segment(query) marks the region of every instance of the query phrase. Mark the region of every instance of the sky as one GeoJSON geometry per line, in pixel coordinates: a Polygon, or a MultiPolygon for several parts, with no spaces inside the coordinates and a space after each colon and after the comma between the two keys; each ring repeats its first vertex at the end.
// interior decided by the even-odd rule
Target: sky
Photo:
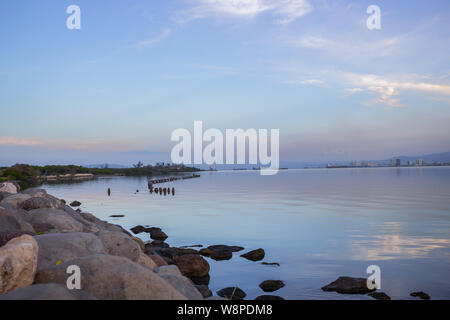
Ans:
{"type": "Polygon", "coordinates": [[[193,129],[194,120],[202,120],[204,128],[233,129],[280,129],[280,161],[380,160],[397,155],[416,155],[450,151],[450,2],[446,0],[415,1],[267,0],[95,0],[17,0],[0,2],[0,166],[17,163],[48,164],[79,164],[114,163],[128,165],[138,162],[170,161],[169,154],[174,144],[169,138],[176,128],[193,129]],[[81,30],[66,28],[67,7],[74,4],[81,9],[81,30]],[[368,30],[366,23],[370,15],[366,11],[370,5],[378,5],[381,11],[381,30],[368,30]]]}

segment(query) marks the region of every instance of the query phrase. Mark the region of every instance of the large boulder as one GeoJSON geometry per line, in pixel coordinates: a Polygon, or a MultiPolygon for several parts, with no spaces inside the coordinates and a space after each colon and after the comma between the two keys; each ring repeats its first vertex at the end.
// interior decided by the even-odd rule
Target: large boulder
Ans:
{"type": "Polygon", "coordinates": [[[66,268],[71,265],[76,265],[80,267],[81,275],[81,289],[102,300],[185,300],[186,298],[171,285],[152,271],[126,258],[117,256],[97,254],[72,260],[61,264],[52,268],[40,271],[36,276],[36,283],[54,283],[65,284],[67,280],[66,268]]]}
{"type": "Polygon", "coordinates": [[[21,231],[29,233],[34,235],[35,230],[25,219],[26,217],[22,214],[21,210],[14,211],[6,210],[0,210],[0,232],[17,232],[21,231]]]}
{"type": "Polygon", "coordinates": [[[17,183],[13,182],[2,182],[4,183],[0,183],[0,192],[6,192],[11,194],[15,194],[19,192],[20,191],[20,187],[17,183]]]}
{"type": "Polygon", "coordinates": [[[188,299],[191,300],[203,300],[203,296],[202,295],[188,278],[185,277],[180,275],[164,274],[159,274],[160,277],[165,280],[170,284],[179,292],[188,299]]]}
{"type": "Polygon", "coordinates": [[[30,217],[30,222],[32,226],[39,224],[45,223],[52,226],[55,231],[60,233],[83,232],[83,225],[68,214],[64,211],[56,209],[46,208],[42,209],[37,209],[29,211],[30,217]]]}
{"type": "MultiPolygon", "coordinates": [[[[69,216],[83,225],[83,232],[94,233],[95,233],[99,232],[102,228],[102,227],[91,221],[87,219],[80,213],[75,210],[73,210],[70,206],[64,205],[63,209],[69,216]]],[[[116,228],[118,229],[110,230],[111,231],[120,231],[120,228],[116,228]]]]}
{"type": "Polygon", "coordinates": [[[210,269],[209,263],[201,256],[197,254],[187,254],[181,256],[177,259],[175,263],[180,270],[183,275],[187,277],[201,277],[205,276],[209,273],[210,269]]]}
{"type": "Polygon", "coordinates": [[[37,266],[38,246],[35,240],[30,235],[24,235],[11,240],[4,246],[0,248],[0,295],[17,289],[31,285],[33,282],[37,266]]]}
{"type": "Polygon", "coordinates": [[[151,270],[152,270],[158,267],[154,260],[147,255],[141,252],[137,261],[137,262],[142,265],[146,267],[151,270]]]}
{"type": "Polygon", "coordinates": [[[24,194],[27,194],[31,196],[32,197],[44,197],[47,195],[48,195],[45,189],[39,188],[29,188],[21,192],[24,194]]]}
{"type": "Polygon", "coordinates": [[[85,291],[79,290],[69,290],[66,285],[51,283],[47,284],[41,284],[33,285],[16,290],[4,295],[0,295],[0,300],[67,300],[95,300],[97,299],[85,291]]]}
{"type": "Polygon", "coordinates": [[[91,223],[101,230],[113,231],[118,232],[122,232],[126,233],[120,226],[108,223],[108,222],[101,220],[94,216],[93,214],[85,212],[78,213],[68,206],[66,206],[65,210],[71,212],[75,215],[79,215],[78,216],[86,221],[91,223]]]}
{"type": "Polygon", "coordinates": [[[13,232],[0,232],[0,247],[4,246],[5,245],[11,240],[15,238],[17,238],[26,234],[31,235],[31,236],[35,234],[25,232],[23,231],[15,231],[13,232]]]}
{"type": "Polygon", "coordinates": [[[101,241],[108,254],[112,255],[121,256],[125,257],[133,261],[137,262],[140,256],[141,250],[138,243],[128,236],[122,232],[118,232],[106,231],[102,230],[97,234],[101,241]]]}
{"type": "Polygon", "coordinates": [[[0,191],[0,202],[4,199],[12,195],[11,193],[0,191]]]}
{"type": "Polygon", "coordinates": [[[63,262],[75,259],[76,258],[102,253],[107,253],[100,239],[93,234],[85,233],[51,233],[49,234],[34,236],[39,246],[38,265],[38,271],[55,266],[59,262],[63,262]]]}
{"type": "Polygon", "coordinates": [[[20,205],[25,201],[31,198],[31,196],[27,194],[14,194],[12,195],[7,197],[0,202],[0,206],[1,206],[7,209],[11,209],[13,210],[19,208],[20,205]]]}
{"type": "Polygon", "coordinates": [[[28,211],[36,209],[48,208],[59,209],[63,209],[65,204],[58,199],[54,197],[47,195],[44,196],[38,196],[40,197],[35,196],[30,198],[26,200],[20,204],[20,207],[25,210],[28,211]]]}
{"type": "Polygon", "coordinates": [[[370,290],[367,286],[367,279],[365,278],[341,277],[338,278],[338,279],[331,283],[321,288],[324,291],[334,291],[339,293],[348,294],[363,294],[371,292],[376,290],[376,288],[370,290]]]}

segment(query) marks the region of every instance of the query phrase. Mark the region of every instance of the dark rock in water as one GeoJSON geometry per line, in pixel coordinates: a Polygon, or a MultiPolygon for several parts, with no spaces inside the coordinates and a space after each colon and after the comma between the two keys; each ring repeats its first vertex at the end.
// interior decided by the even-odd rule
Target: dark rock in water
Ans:
{"type": "Polygon", "coordinates": [[[74,202],[70,203],[70,206],[74,207],[78,207],[82,205],[81,204],[79,201],[72,201],[74,202]]]}
{"type": "Polygon", "coordinates": [[[235,246],[221,245],[213,245],[206,248],[212,251],[230,250],[232,252],[238,252],[243,250],[244,248],[239,246],[235,246]]]}
{"type": "Polygon", "coordinates": [[[377,300],[391,300],[391,299],[388,295],[383,292],[370,292],[372,293],[367,294],[377,300]]]}
{"type": "Polygon", "coordinates": [[[242,255],[240,256],[249,260],[254,261],[259,261],[265,258],[265,252],[262,248],[255,250],[249,252],[242,255]]]}
{"type": "Polygon", "coordinates": [[[155,248],[169,248],[170,246],[170,245],[161,240],[155,240],[148,244],[148,245],[155,248]]]}
{"type": "Polygon", "coordinates": [[[126,216],[124,215],[110,215],[110,217],[115,218],[121,218],[126,216]]]}
{"type": "Polygon", "coordinates": [[[203,298],[207,298],[212,296],[212,292],[211,291],[207,285],[195,285],[195,286],[200,293],[202,294],[203,298]]]}
{"type": "Polygon", "coordinates": [[[81,213],[83,211],[80,209],[76,209],[76,212],[81,213]]]}
{"type": "Polygon", "coordinates": [[[229,287],[222,289],[219,291],[217,291],[217,294],[221,297],[231,300],[242,300],[246,297],[246,293],[241,289],[237,287],[229,287]]]}
{"type": "Polygon", "coordinates": [[[337,280],[327,285],[322,288],[323,291],[334,291],[339,293],[348,294],[363,294],[375,291],[377,289],[369,289],[367,286],[367,279],[363,278],[339,277],[337,280]]]}
{"type": "Polygon", "coordinates": [[[194,249],[184,249],[171,247],[153,246],[155,253],[159,254],[166,262],[170,264],[174,264],[176,260],[180,257],[184,255],[198,255],[198,251],[194,249]]]}
{"type": "Polygon", "coordinates": [[[202,245],[199,244],[199,245],[182,246],[178,248],[184,248],[182,249],[187,248],[201,248],[204,246],[202,245]]]}
{"type": "Polygon", "coordinates": [[[410,294],[413,297],[418,297],[424,300],[429,300],[430,298],[430,296],[426,293],[421,291],[419,292],[414,292],[410,294]]]}
{"type": "Polygon", "coordinates": [[[167,239],[168,238],[167,234],[166,234],[159,228],[149,228],[149,231],[151,239],[157,240],[161,240],[163,241],[167,239]]]}
{"type": "Polygon", "coordinates": [[[15,238],[19,237],[26,234],[33,236],[34,235],[30,232],[20,231],[16,231],[14,232],[0,232],[0,247],[4,246],[5,245],[11,240],[15,238]]]}
{"type": "Polygon", "coordinates": [[[261,295],[257,297],[256,296],[255,300],[286,300],[283,298],[278,296],[272,295],[261,295]]]}
{"type": "Polygon", "coordinates": [[[210,281],[210,276],[208,273],[207,275],[200,277],[190,277],[190,278],[195,285],[209,285],[210,281]]]}
{"type": "Polygon", "coordinates": [[[285,286],[284,282],[280,280],[265,280],[267,281],[263,281],[259,286],[264,292],[273,292],[285,286]]]}
{"type": "Polygon", "coordinates": [[[200,250],[199,253],[204,256],[209,257],[211,254],[212,252],[213,251],[208,248],[204,248],[200,250]]]}
{"type": "Polygon", "coordinates": [[[217,261],[228,260],[232,258],[232,251],[228,250],[213,250],[211,254],[210,253],[210,258],[215,260],[217,261]]]}
{"type": "Polygon", "coordinates": [[[147,228],[144,227],[140,225],[136,226],[130,229],[134,234],[138,234],[144,232],[146,232],[147,228]]]}
{"type": "Polygon", "coordinates": [[[273,266],[271,265],[280,266],[280,264],[276,262],[272,263],[264,262],[260,263],[263,265],[266,265],[273,266]]]}
{"type": "Polygon", "coordinates": [[[60,201],[64,204],[66,204],[66,201],[64,199],[60,199],[60,201]]]}
{"type": "Polygon", "coordinates": [[[187,277],[202,277],[208,274],[210,270],[210,267],[208,262],[198,254],[185,254],[176,259],[175,263],[178,267],[183,275],[187,277]]]}

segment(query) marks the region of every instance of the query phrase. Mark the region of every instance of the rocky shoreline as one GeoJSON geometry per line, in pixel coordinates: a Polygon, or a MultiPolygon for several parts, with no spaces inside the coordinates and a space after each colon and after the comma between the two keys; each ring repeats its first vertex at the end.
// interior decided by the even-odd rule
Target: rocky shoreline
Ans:
{"type": "MultiPolygon", "coordinates": [[[[245,248],[239,246],[215,245],[204,248],[200,245],[180,247],[172,247],[164,241],[169,237],[161,228],[140,225],[130,229],[133,234],[148,233],[152,240],[145,243],[140,239],[121,227],[99,219],[92,214],[72,209],[82,204],[74,200],[68,206],[65,200],[50,195],[43,189],[33,188],[20,191],[19,185],[13,182],[0,183],[0,300],[193,300],[212,299],[241,300],[246,297],[246,293],[238,287],[228,287],[218,291],[215,297],[208,286],[210,279],[210,265],[204,257],[218,261],[231,259],[234,253],[242,252],[245,248]],[[79,270],[78,290],[71,290],[78,281],[71,276],[74,270],[79,270]]],[[[382,292],[367,289],[366,278],[340,277],[335,281],[325,286],[321,290],[347,294],[367,294],[376,300],[390,300],[389,296],[382,292]]],[[[285,283],[281,280],[267,280],[258,285],[262,291],[272,293],[284,287],[285,283]]],[[[241,257],[255,262],[264,260],[265,251],[261,248],[241,254],[241,257]]],[[[284,300],[280,296],[273,295],[260,295],[254,300],[284,300]]],[[[423,299],[430,299],[429,295],[422,292],[415,292],[410,295],[423,299]]],[[[258,262],[262,264],[279,266],[279,263],[258,262]]]]}

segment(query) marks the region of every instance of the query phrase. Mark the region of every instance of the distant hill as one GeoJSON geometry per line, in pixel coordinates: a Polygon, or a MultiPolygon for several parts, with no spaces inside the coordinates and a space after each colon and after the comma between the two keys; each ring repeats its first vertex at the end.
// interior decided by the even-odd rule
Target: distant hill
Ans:
{"type": "Polygon", "coordinates": [[[91,165],[88,165],[83,167],[95,169],[100,168],[105,168],[105,165],[109,168],[116,169],[118,169],[129,168],[129,167],[122,165],[116,164],[95,164],[91,165]]]}

